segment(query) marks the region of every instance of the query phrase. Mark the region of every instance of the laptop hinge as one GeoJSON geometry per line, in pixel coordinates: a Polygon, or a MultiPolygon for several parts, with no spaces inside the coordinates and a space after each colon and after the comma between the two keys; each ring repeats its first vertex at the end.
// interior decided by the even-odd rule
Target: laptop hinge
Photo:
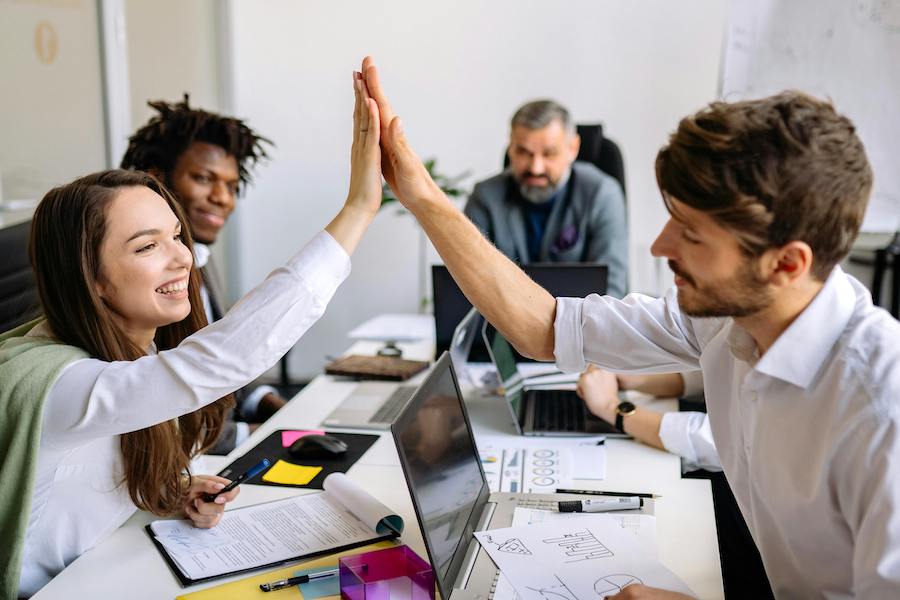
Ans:
{"type": "MultiPolygon", "coordinates": [[[[464,560],[460,568],[460,572],[454,585],[454,588],[464,589],[466,586],[474,568],[480,546],[480,542],[473,536],[468,546],[464,560]]],[[[486,529],[492,518],[497,504],[493,502],[487,502],[482,512],[482,514],[476,526],[476,531],[482,531],[486,529]]]]}

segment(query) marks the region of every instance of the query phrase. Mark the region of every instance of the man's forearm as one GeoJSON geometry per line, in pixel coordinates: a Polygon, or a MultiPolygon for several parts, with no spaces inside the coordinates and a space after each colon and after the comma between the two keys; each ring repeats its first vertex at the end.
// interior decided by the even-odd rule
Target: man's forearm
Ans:
{"type": "Polygon", "coordinates": [[[415,204],[415,215],[461,289],[472,304],[523,354],[539,360],[554,360],[554,334],[553,329],[556,305],[555,299],[492,245],[468,219],[444,195],[415,204]]]}
{"type": "Polygon", "coordinates": [[[624,431],[639,441],[659,449],[666,450],[659,435],[662,418],[662,414],[638,407],[632,415],[624,417],[623,424],[624,431]]]}

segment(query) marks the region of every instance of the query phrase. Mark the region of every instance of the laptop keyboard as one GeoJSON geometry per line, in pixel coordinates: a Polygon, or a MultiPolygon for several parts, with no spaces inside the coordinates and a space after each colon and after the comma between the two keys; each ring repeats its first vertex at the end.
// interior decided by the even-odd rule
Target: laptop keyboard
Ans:
{"type": "Polygon", "coordinates": [[[542,390],[533,399],[535,414],[533,427],[535,431],[566,431],[577,432],[586,430],[585,419],[585,409],[583,401],[570,391],[564,390],[542,390]]]}
{"type": "Polygon", "coordinates": [[[417,388],[410,386],[399,386],[393,392],[385,401],[375,414],[369,420],[369,422],[376,423],[392,423],[402,410],[417,388]]]}

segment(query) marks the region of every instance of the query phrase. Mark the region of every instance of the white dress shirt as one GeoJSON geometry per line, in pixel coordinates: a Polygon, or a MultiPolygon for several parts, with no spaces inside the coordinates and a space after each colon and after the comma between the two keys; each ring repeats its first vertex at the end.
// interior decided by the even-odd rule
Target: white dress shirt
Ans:
{"type": "Polygon", "coordinates": [[[588,361],[616,371],[669,372],[702,368],[710,426],[727,478],[759,549],[775,596],[782,598],[900,598],[900,334],[900,323],[872,305],[869,291],[857,281],[836,267],[820,292],[761,358],[753,338],[730,318],[710,319],[689,318],[680,311],[675,290],[660,300],[633,294],[621,301],[595,295],[582,299],[558,298],[554,347],[559,368],[568,371],[582,371],[588,361]]]}
{"type": "MultiPolygon", "coordinates": [[[[178,347],[130,361],[78,360],[65,368],[52,386],[45,401],[35,487],[25,541],[19,595],[31,596],[78,556],[119,527],[136,510],[122,482],[122,462],[119,435],[160,423],[196,410],[249,383],[273,365],[321,315],[334,292],[349,273],[349,256],[327,232],[321,232],[283,267],[275,270],[265,281],[241,299],[222,319],[185,339],[178,347]]],[[[46,331],[32,331],[29,335],[46,335],[46,331]]]]}
{"type": "MultiPolygon", "coordinates": [[[[702,469],[713,471],[722,471],[722,466],[713,439],[707,413],[688,411],[665,413],[662,417],[659,433],[660,440],[666,450],[683,458],[682,469],[686,472],[702,469]]],[[[683,396],[693,396],[703,392],[703,380],[701,371],[680,372],[684,387],[683,396]]]]}

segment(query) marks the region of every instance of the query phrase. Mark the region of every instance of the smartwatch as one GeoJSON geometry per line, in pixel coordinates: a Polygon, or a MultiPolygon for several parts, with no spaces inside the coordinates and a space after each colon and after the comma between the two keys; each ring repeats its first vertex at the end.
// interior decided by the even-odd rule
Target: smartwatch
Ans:
{"type": "Polygon", "coordinates": [[[632,415],[636,412],[636,405],[628,401],[623,401],[618,404],[616,409],[615,428],[620,431],[624,432],[624,417],[632,415]]]}

